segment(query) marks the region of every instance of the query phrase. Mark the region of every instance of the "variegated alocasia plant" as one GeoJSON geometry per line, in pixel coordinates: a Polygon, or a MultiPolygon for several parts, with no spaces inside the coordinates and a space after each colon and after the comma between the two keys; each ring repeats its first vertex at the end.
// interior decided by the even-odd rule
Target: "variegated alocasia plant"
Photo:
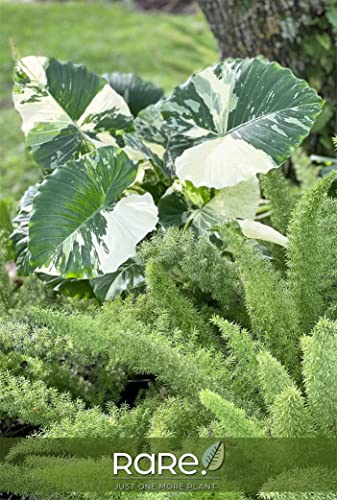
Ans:
{"type": "Polygon", "coordinates": [[[157,221],[157,209],[149,192],[125,192],[135,183],[138,173],[138,164],[133,158],[144,161],[156,156],[138,139],[126,134],[132,130],[134,117],[121,94],[125,95],[136,112],[149,103],[154,103],[163,95],[162,90],[135,77],[112,74],[104,78],[89,72],[85,67],[42,57],[29,56],[17,62],[14,73],[14,103],[22,117],[27,146],[36,162],[40,164],[46,173],[52,173],[41,183],[29,189],[22,200],[13,235],[17,253],[17,263],[21,271],[37,271],[47,277],[48,281],[73,280],[94,279],[117,271],[120,265],[136,254],[136,244],[155,228],[157,221]],[[120,150],[119,145],[124,146],[132,160],[120,150]]]}
{"type": "Polygon", "coordinates": [[[189,224],[198,232],[204,233],[212,227],[229,219],[237,219],[244,234],[248,237],[269,241],[286,246],[286,238],[276,233],[272,228],[253,222],[260,197],[257,176],[281,165],[306,136],[321,110],[322,101],[304,81],[295,78],[291,71],[276,64],[258,58],[253,60],[229,60],[194,75],[184,84],[176,88],[162,106],[163,123],[162,128],[168,138],[167,163],[180,182],[168,190],[159,203],[161,221],[165,226],[171,224],[183,225],[189,224]]]}
{"type": "Polygon", "coordinates": [[[85,67],[42,57],[29,56],[17,62],[15,71],[14,102],[22,117],[28,150],[48,175],[37,185],[29,189],[22,199],[13,234],[17,255],[17,263],[23,271],[36,271],[59,289],[85,283],[100,300],[112,297],[129,287],[136,288],[143,286],[143,264],[136,254],[137,244],[155,229],[158,219],[163,228],[169,225],[190,226],[198,233],[208,236],[216,226],[233,219],[238,221],[244,234],[252,238],[270,241],[286,247],[287,239],[269,227],[254,220],[260,197],[258,175],[282,164],[307,135],[321,109],[321,99],[305,82],[298,79],[288,70],[260,58],[247,60],[229,60],[194,75],[165,99],[160,89],[132,75],[106,74],[103,78],[87,71],[85,67]]]}

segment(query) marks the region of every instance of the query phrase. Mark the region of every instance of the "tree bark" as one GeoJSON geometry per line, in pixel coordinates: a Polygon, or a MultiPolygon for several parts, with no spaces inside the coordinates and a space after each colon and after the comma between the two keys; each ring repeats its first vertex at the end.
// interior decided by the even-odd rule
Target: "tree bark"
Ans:
{"type": "MultiPolygon", "coordinates": [[[[325,0],[319,0],[199,0],[199,4],[207,19],[219,46],[221,58],[249,56],[262,54],[270,58],[286,62],[289,58],[289,51],[293,44],[299,44],[306,34],[308,27],[312,26],[313,22],[325,16],[325,0]]],[[[321,30],[318,23],[318,32],[325,32],[325,25],[321,30]]],[[[299,61],[299,65],[303,67],[303,62],[299,61]]]]}

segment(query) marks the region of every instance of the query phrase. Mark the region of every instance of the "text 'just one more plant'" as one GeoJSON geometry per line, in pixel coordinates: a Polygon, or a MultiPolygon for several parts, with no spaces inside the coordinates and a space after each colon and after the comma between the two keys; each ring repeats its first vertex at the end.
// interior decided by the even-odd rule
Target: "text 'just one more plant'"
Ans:
{"type": "Polygon", "coordinates": [[[44,177],[41,182],[29,188],[21,200],[19,213],[14,222],[13,240],[15,244],[17,265],[21,273],[35,272],[59,289],[66,289],[69,285],[88,289],[101,300],[113,297],[127,288],[137,288],[144,283],[144,266],[137,254],[137,245],[160,225],[165,228],[171,225],[182,227],[191,226],[196,233],[209,237],[217,225],[236,219],[247,237],[270,241],[286,247],[287,238],[268,226],[254,221],[260,198],[258,174],[264,174],[283,163],[307,135],[321,110],[322,102],[314,90],[293,75],[290,70],[262,59],[228,60],[195,74],[165,98],[161,89],[134,76],[115,73],[97,76],[82,66],[43,57],[28,56],[18,61],[15,68],[14,103],[22,118],[27,147],[36,162],[42,166],[44,177]]]}

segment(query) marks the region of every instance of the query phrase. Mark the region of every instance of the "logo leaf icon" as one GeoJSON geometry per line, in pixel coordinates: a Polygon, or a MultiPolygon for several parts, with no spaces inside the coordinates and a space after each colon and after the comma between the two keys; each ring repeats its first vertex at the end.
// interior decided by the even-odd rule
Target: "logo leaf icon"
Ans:
{"type": "Polygon", "coordinates": [[[211,471],[218,470],[222,466],[224,459],[225,451],[224,442],[218,441],[212,445],[208,448],[206,450],[202,456],[202,462],[205,468],[211,471]]]}

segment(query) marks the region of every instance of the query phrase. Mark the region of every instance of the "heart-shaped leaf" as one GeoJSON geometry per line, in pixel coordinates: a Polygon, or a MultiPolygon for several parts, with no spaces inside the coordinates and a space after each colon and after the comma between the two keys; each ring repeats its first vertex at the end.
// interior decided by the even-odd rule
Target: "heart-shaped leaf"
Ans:
{"type": "Polygon", "coordinates": [[[33,210],[29,224],[29,246],[32,268],[51,275],[59,275],[65,278],[94,278],[100,275],[115,272],[120,265],[136,254],[136,244],[155,228],[157,221],[157,209],[149,192],[143,195],[132,194],[119,199],[124,191],[136,178],[136,167],[123,152],[112,147],[105,147],[88,154],[79,159],[68,162],[65,166],[61,166],[38,187],[38,191],[33,200],[33,210]]]}
{"type": "Polygon", "coordinates": [[[136,116],[140,111],[148,106],[156,103],[163,97],[164,93],[163,89],[154,85],[152,82],[145,81],[135,74],[129,73],[124,73],[114,72],[109,74],[104,74],[103,76],[114,90],[125,99],[133,115],[136,116]]]}
{"type": "Polygon", "coordinates": [[[23,121],[22,129],[26,136],[27,144],[35,160],[44,167],[51,170],[64,163],[80,152],[88,152],[96,146],[105,146],[96,136],[99,132],[117,130],[129,128],[133,122],[133,118],[125,101],[117,92],[112,89],[105,79],[91,73],[82,65],[77,65],[43,57],[28,56],[18,61],[15,68],[14,77],[15,81],[13,97],[16,108],[20,113],[23,121]]]}
{"type": "Polygon", "coordinates": [[[208,68],[193,76],[184,84],[176,88],[173,93],[162,106],[162,114],[167,121],[166,130],[169,140],[169,151],[175,162],[175,172],[181,181],[190,180],[196,187],[203,186],[221,188],[235,185],[259,173],[265,173],[282,163],[303,140],[309,132],[322,107],[322,101],[314,91],[303,81],[296,78],[289,69],[285,69],[277,64],[259,59],[228,60],[213,67],[208,68]]]}

